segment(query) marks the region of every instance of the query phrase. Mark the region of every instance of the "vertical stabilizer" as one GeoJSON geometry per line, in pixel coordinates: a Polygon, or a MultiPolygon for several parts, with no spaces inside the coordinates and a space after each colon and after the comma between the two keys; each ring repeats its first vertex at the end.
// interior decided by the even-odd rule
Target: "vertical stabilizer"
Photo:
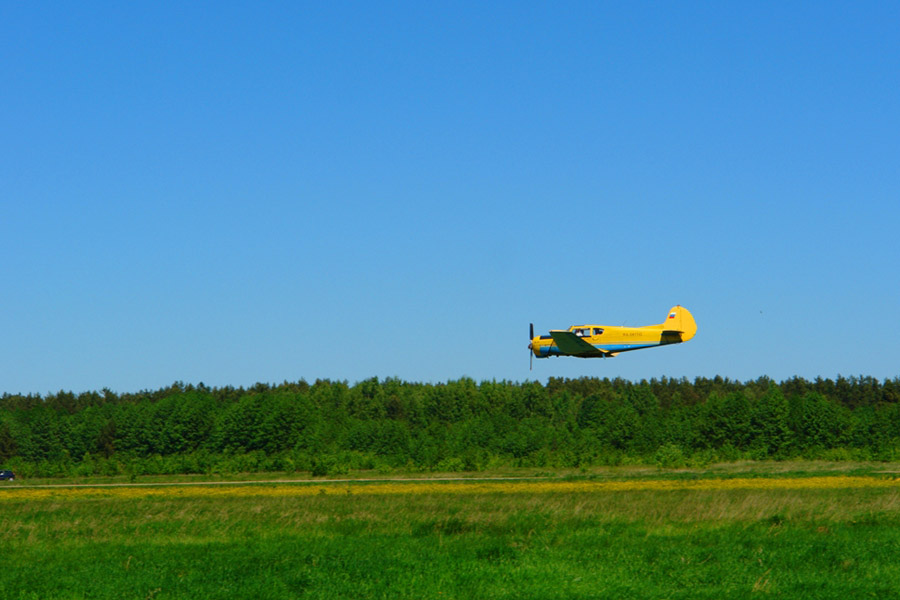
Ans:
{"type": "Polygon", "coordinates": [[[676,331],[681,333],[681,340],[684,341],[690,340],[695,334],[697,330],[697,326],[691,313],[684,307],[677,305],[668,312],[666,320],[661,327],[667,331],[676,331]]]}

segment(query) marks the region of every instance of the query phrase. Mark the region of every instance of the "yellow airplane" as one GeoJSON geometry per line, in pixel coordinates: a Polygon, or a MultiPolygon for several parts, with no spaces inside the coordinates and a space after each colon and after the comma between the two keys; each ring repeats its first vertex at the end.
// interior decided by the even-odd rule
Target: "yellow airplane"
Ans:
{"type": "Polygon", "coordinates": [[[684,342],[693,338],[697,330],[694,318],[686,308],[676,305],[669,312],[665,322],[661,324],[638,327],[591,325],[575,325],[566,330],[551,330],[548,335],[534,336],[533,324],[530,325],[530,342],[528,347],[533,357],[542,358],[553,356],[572,356],[584,358],[600,358],[613,357],[622,352],[684,342]]]}

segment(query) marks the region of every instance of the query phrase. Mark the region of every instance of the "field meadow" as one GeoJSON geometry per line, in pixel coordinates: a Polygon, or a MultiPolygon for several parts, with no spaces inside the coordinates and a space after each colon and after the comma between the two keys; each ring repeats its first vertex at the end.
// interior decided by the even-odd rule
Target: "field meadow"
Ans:
{"type": "Polygon", "coordinates": [[[84,481],[20,481],[0,487],[0,595],[4,599],[103,598],[724,598],[771,597],[812,598],[900,598],[900,465],[796,462],[717,465],[703,470],[664,470],[649,468],[612,468],[563,472],[508,471],[465,477],[379,480],[364,473],[340,480],[261,482],[257,476],[200,486],[188,477],[105,482],[112,485],[84,485],[84,481]]]}

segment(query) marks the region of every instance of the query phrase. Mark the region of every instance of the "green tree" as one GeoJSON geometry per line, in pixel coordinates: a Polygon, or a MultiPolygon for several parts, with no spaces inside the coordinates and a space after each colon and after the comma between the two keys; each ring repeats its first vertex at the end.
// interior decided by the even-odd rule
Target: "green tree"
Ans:
{"type": "Polygon", "coordinates": [[[817,447],[829,449],[840,446],[848,442],[851,424],[848,410],[830,401],[817,392],[811,391],[796,399],[791,410],[792,428],[795,434],[795,442],[801,450],[817,447]]]}
{"type": "Polygon", "coordinates": [[[756,402],[752,409],[751,418],[752,446],[764,450],[768,455],[773,457],[782,456],[788,449],[791,439],[791,431],[789,425],[789,404],[780,389],[774,382],[770,382],[768,389],[756,402]]]}

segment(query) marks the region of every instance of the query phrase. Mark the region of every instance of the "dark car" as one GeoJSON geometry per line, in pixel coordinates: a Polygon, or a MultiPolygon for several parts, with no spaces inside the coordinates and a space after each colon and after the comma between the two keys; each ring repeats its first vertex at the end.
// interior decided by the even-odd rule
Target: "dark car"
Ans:
{"type": "Polygon", "coordinates": [[[15,479],[15,477],[14,473],[10,470],[0,470],[0,480],[7,480],[11,481],[15,479]]]}

